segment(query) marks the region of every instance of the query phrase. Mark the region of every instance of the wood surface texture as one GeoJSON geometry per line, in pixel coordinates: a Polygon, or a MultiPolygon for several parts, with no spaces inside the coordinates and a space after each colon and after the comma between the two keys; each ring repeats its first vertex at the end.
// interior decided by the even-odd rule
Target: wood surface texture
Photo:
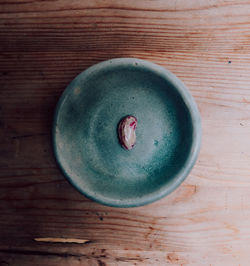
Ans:
{"type": "Polygon", "coordinates": [[[0,266],[63,266],[94,265],[99,266],[122,265],[250,265],[250,1],[238,0],[171,0],[8,0],[0,0],[0,266]],[[152,61],[168,69],[178,76],[189,88],[197,103],[202,117],[203,138],[201,151],[196,165],[184,183],[168,197],[145,207],[122,209],[106,207],[90,201],[76,191],[65,179],[56,165],[51,148],[51,128],[53,111],[60,95],[70,81],[80,72],[95,63],[115,57],[135,57],[152,61]],[[43,238],[89,240],[85,243],[66,243],[34,240],[43,238]]]}

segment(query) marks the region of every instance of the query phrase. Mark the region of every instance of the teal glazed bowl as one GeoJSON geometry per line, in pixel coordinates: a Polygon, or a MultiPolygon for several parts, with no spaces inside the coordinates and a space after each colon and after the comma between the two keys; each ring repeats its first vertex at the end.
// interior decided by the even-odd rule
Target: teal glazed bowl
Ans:
{"type": "Polygon", "coordinates": [[[130,207],[141,206],[155,201],[170,193],[180,185],[190,172],[198,156],[201,140],[201,122],[199,112],[195,102],[185,85],[174,75],[162,67],[147,61],[131,58],[119,58],[102,62],[92,66],[77,76],[68,86],[61,96],[56,108],[53,125],[53,146],[56,159],[64,174],[71,184],[87,197],[105,205],[117,207],[130,207]],[[125,150],[120,144],[117,132],[119,121],[129,115],[135,116],[138,122],[136,130],[136,143],[132,150],[125,150]]]}

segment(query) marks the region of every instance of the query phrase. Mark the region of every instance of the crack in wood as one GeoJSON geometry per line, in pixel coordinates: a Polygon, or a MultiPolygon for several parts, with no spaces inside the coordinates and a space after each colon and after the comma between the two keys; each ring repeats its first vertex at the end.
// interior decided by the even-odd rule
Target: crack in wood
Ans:
{"type": "MultiPolygon", "coordinates": [[[[0,253],[10,254],[15,255],[19,255],[38,256],[48,256],[66,258],[83,258],[90,259],[92,258],[97,259],[99,266],[103,266],[107,265],[100,259],[104,259],[108,257],[105,255],[92,255],[68,253],[50,252],[45,251],[29,250],[9,249],[0,249],[0,253]]],[[[137,261],[141,262],[145,260],[147,260],[150,258],[126,257],[117,257],[114,259],[118,262],[126,262],[137,261]]]]}
{"type": "Polygon", "coordinates": [[[0,249],[0,253],[12,254],[21,255],[26,255],[43,256],[55,256],[64,258],[73,257],[79,258],[82,257],[89,257],[86,255],[82,254],[64,253],[54,252],[38,251],[28,250],[10,249],[0,249]]]}

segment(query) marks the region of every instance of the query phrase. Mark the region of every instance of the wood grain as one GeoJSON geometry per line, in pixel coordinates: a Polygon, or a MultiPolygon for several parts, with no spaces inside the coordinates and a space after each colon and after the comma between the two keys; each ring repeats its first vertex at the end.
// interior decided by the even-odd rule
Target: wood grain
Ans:
{"type": "Polygon", "coordinates": [[[159,0],[100,1],[58,0],[0,0],[0,193],[0,266],[82,265],[250,265],[250,259],[250,97],[250,2],[230,0],[171,1],[159,0]],[[136,57],[152,61],[166,67],[184,81],[195,98],[202,116],[203,136],[202,148],[197,164],[184,184],[168,197],[148,206],[130,209],[119,209],[102,206],[83,197],[66,181],[56,166],[52,152],[50,135],[53,111],[60,95],[69,82],[80,72],[92,64],[115,57],[136,57]],[[38,243],[33,238],[70,238],[91,240],[85,244],[61,243],[38,243]]]}

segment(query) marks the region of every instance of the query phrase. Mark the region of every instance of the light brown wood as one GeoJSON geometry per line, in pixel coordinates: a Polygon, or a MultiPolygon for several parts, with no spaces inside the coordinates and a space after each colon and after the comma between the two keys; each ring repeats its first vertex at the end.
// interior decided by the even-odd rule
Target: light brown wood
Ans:
{"type": "Polygon", "coordinates": [[[157,0],[100,1],[70,0],[0,0],[0,186],[0,266],[84,265],[250,265],[250,49],[250,1],[223,0],[175,1],[157,0]],[[152,61],[166,67],[184,81],[197,101],[202,118],[203,138],[201,152],[197,163],[187,180],[171,195],[149,206],[130,209],[120,209],[105,207],[91,201],[79,194],[64,178],[56,166],[52,153],[50,135],[53,111],[60,95],[69,82],[80,72],[92,64],[115,57],[136,57],[152,61]],[[70,238],[91,240],[85,244],[36,242],[34,238],[70,238]]]}
{"type": "Polygon", "coordinates": [[[80,244],[84,244],[91,241],[83,239],[67,238],[52,238],[48,237],[50,238],[34,238],[35,241],[40,242],[57,243],[71,243],[80,244]]]}

